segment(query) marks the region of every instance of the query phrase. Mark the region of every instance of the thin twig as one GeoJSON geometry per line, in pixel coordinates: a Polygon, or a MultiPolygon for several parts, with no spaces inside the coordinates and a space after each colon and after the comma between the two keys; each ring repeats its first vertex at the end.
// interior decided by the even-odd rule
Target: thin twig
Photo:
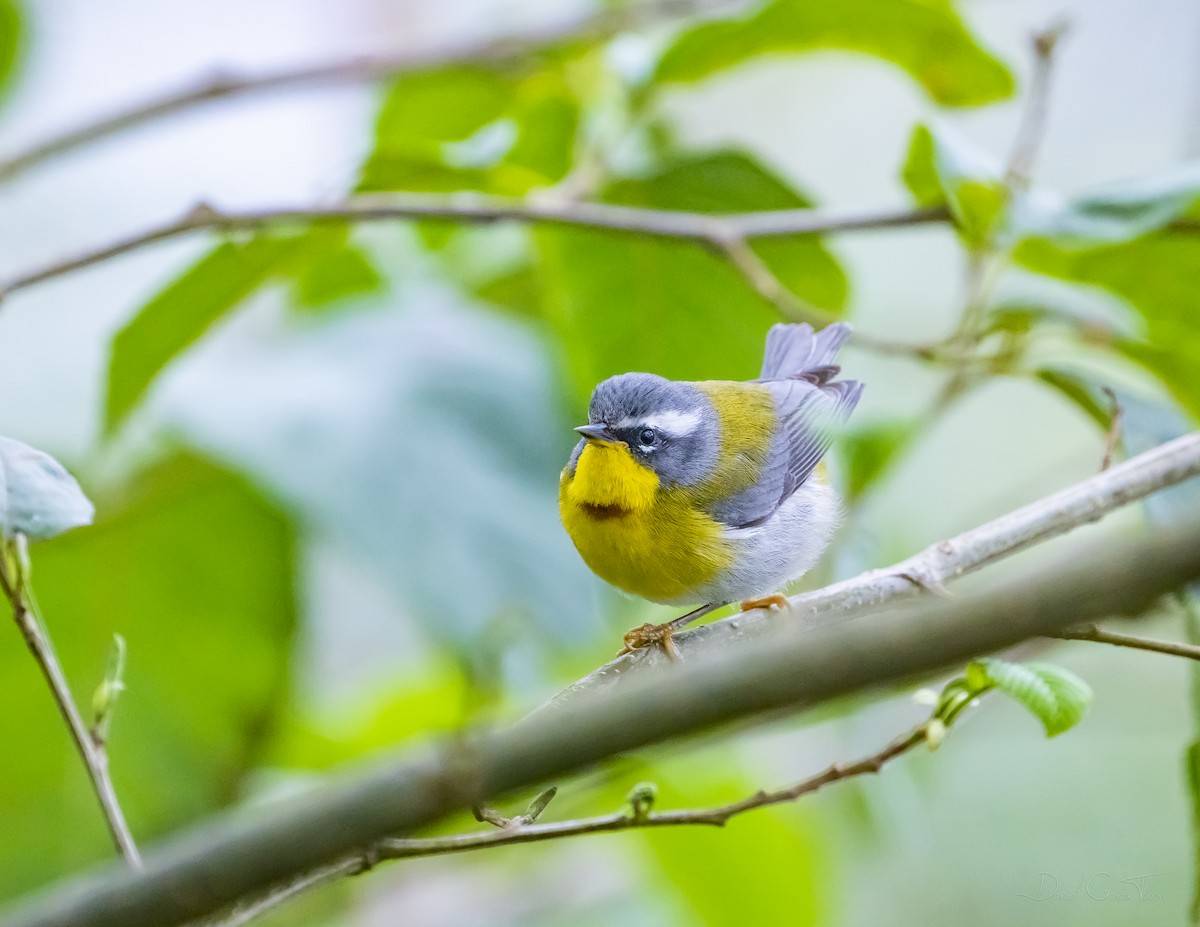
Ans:
{"type": "Polygon", "coordinates": [[[1104,452],[1100,468],[1101,471],[1107,470],[1111,465],[1118,446],[1122,437],[1124,412],[1116,393],[1110,388],[1104,385],[1103,390],[1110,402],[1110,423],[1106,435],[1104,452]]]}
{"type": "Polygon", "coordinates": [[[55,278],[170,239],[205,230],[225,232],[254,231],[267,227],[321,223],[358,223],[416,219],[436,219],[472,223],[498,222],[547,223],[626,232],[695,241],[724,251],[727,240],[898,227],[946,221],[947,213],[940,209],[831,213],[807,208],[714,216],[696,213],[579,202],[536,202],[468,195],[432,196],[418,195],[364,196],[344,203],[321,206],[275,208],[226,212],[201,203],[179,218],[16,275],[0,283],[0,298],[55,278]]]}
{"type": "MultiPolygon", "coordinates": [[[[945,346],[958,352],[959,361],[935,402],[935,411],[942,412],[972,384],[971,366],[974,353],[984,334],[987,309],[993,292],[1009,263],[1012,245],[994,233],[987,242],[972,249],[968,255],[967,292],[962,313],[954,332],[948,338],[945,346]]],[[[1004,191],[1009,205],[1028,188],[1047,124],[1048,106],[1055,52],[1066,29],[1066,22],[1059,22],[1033,36],[1034,67],[1025,103],[1003,178],[1004,191]]]]}
{"type": "Polygon", "coordinates": [[[1088,641],[1153,652],[1200,661],[1200,645],[1152,639],[1105,630],[1095,625],[1087,625],[1061,632],[1054,636],[1060,639],[1067,640],[1088,641]]]}
{"type": "Polygon", "coordinates": [[[1032,39],[1034,63],[1026,105],[1017,131],[1005,176],[1005,184],[1011,191],[1026,190],[1031,182],[1033,169],[1044,135],[1047,123],[1051,82],[1056,49],[1069,28],[1068,20],[1060,19],[1034,35],[1032,39]]]}
{"type": "Polygon", "coordinates": [[[215,101],[307,87],[371,83],[434,67],[465,63],[500,64],[516,62],[556,45],[605,37],[661,19],[683,17],[710,12],[738,9],[743,4],[728,0],[649,0],[643,3],[610,8],[592,16],[556,22],[520,36],[462,42],[435,48],[421,48],[394,54],[352,57],[313,65],[302,65],[256,75],[218,73],[190,82],[185,86],[64,131],[0,160],[0,183],[11,180],[27,170],[89,144],[190,110],[215,101]]]}
{"type": "Polygon", "coordinates": [[[282,905],[296,896],[344,878],[362,874],[373,867],[374,861],[366,854],[355,854],[299,876],[250,901],[236,905],[227,914],[206,920],[193,927],[239,927],[282,905]]]}
{"type": "MultiPolygon", "coordinates": [[[[684,662],[711,649],[728,647],[735,640],[759,635],[781,621],[800,620],[809,626],[824,624],[943,586],[948,582],[1029,547],[1098,520],[1110,512],[1157,491],[1200,475],[1200,431],[1177,439],[1114,466],[1083,481],[955,537],[934,544],[904,561],[810,592],[791,597],[789,609],[774,617],[758,612],[741,613],[673,636],[673,643],[684,662]]],[[[641,671],[665,662],[660,648],[647,647],[619,657],[572,684],[539,710],[566,702],[586,690],[610,686],[632,671],[641,671]]]]}
{"type": "Polygon", "coordinates": [[[925,742],[925,725],[922,724],[871,755],[849,763],[835,763],[819,773],[775,791],[760,790],[740,800],[716,807],[635,814],[625,810],[607,815],[552,823],[520,825],[513,827],[424,839],[388,838],[375,844],[372,851],[378,858],[392,860],[450,853],[508,844],[533,842],[579,835],[632,829],[689,825],[723,826],[732,818],[753,810],[795,801],[832,783],[880,771],[886,763],[925,742]]]}
{"type": "Polygon", "coordinates": [[[17,566],[9,574],[9,559],[5,551],[0,550],[0,590],[11,604],[14,618],[30,651],[44,676],[77,750],[83,761],[115,846],[127,863],[135,869],[142,869],[141,858],[120,806],[109,774],[107,753],[102,744],[92,737],[71,695],[68,684],[47,633],[41,626],[29,601],[21,568],[17,566]]]}
{"type": "Polygon", "coordinates": [[[713,248],[728,260],[742,275],[760,296],[777,307],[787,321],[796,322],[808,322],[819,328],[836,320],[837,316],[801,298],[782,283],[766,263],[752,248],[744,236],[738,235],[714,239],[713,248]]]}

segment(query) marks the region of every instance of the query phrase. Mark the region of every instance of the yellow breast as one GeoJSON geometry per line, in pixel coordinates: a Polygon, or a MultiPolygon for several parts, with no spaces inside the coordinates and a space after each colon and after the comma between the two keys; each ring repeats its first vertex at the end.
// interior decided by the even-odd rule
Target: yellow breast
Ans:
{"type": "Polygon", "coordinates": [[[718,523],[696,506],[687,487],[661,488],[655,473],[635,462],[625,444],[588,442],[581,454],[573,474],[564,470],[560,482],[560,509],[563,523],[584,561],[602,579],[626,591],[666,605],[694,603],[693,593],[731,565],[732,552],[718,523]]]}

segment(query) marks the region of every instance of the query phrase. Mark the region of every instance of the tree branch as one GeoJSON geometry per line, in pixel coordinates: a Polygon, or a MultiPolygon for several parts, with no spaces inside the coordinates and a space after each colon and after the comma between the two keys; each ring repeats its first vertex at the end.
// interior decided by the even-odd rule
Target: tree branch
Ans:
{"type": "Polygon", "coordinates": [[[103,745],[89,731],[74,701],[48,635],[41,626],[27,596],[25,579],[20,565],[15,565],[10,573],[10,561],[6,542],[0,550],[0,590],[10,603],[16,624],[45,679],[87,772],[116,849],[131,867],[139,870],[143,863],[120,806],[109,774],[107,753],[103,745]]]}
{"type": "Polygon", "coordinates": [[[613,691],[584,693],[572,703],[503,729],[480,733],[442,749],[383,763],[294,800],[215,820],[197,831],[180,835],[149,856],[145,874],[109,870],[48,890],[3,920],[2,927],[163,927],[187,922],[324,865],[390,834],[411,832],[459,809],[591,766],[600,760],[743,718],[756,717],[782,708],[801,709],[860,690],[914,677],[1038,636],[1046,636],[1105,616],[1141,613],[1163,594],[1200,576],[1200,521],[1176,532],[1106,543],[1060,569],[1019,577],[987,594],[900,608],[832,626],[799,629],[782,623],[771,637],[709,652],[704,659],[633,679],[613,691]]]}
{"type": "MultiPolygon", "coordinates": [[[[1010,262],[1014,245],[1005,224],[991,229],[986,240],[969,248],[967,255],[966,291],[962,312],[954,331],[939,348],[950,348],[957,356],[954,368],[935,400],[935,413],[943,412],[980,378],[971,368],[979,346],[987,333],[986,318],[991,296],[1010,262]]],[[[1003,188],[1007,202],[1006,210],[1011,213],[1014,200],[1026,191],[1031,181],[1031,174],[1045,131],[1055,51],[1067,26],[1060,22],[1033,36],[1034,68],[1024,107],[1003,177],[1003,188]]]]}
{"type": "MultiPolygon", "coordinates": [[[[1200,431],[1178,438],[1095,475],[1086,480],[948,540],[940,541],[902,562],[790,598],[790,610],[779,616],[760,611],[740,613],[673,636],[673,643],[683,661],[711,648],[724,648],[741,638],[758,636],[779,622],[794,621],[812,627],[931,590],[941,590],[945,583],[1046,540],[1098,520],[1111,511],[1200,474],[1200,431]]],[[[660,647],[646,647],[614,659],[557,694],[547,705],[563,703],[586,690],[607,687],[628,674],[668,662],[660,647]]]]}
{"type": "Polygon", "coordinates": [[[1059,43],[1068,31],[1068,21],[1059,20],[1034,35],[1032,41],[1034,64],[1026,106],[1021,118],[1005,175],[1005,184],[1012,191],[1026,190],[1031,182],[1033,169],[1046,127],[1049,107],[1049,98],[1055,55],[1059,43]]]}
{"type": "Polygon", "coordinates": [[[926,742],[926,727],[924,723],[869,756],[850,762],[833,764],[821,772],[775,791],[758,791],[742,800],[711,808],[654,812],[636,806],[611,814],[544,824],[535,823],[521,816],[490,830],[423,839],[383,838],[368,848],[293,880],[246,905],[238,906],[229,916],[213,921],[213,927],[238,927],[305,892],[345,878],[366,873],[381,862],[454,853],[577,836],[637,829],[694,825],[723,827],[730,819],[750,811],[798,800],[835,782],[879,772],[885,764],[926,742]]]}
{"type": "Polygon", "coordinates": [[[1054,635],[1057,639],[1068,640],[1088,641],[1153,652],[1200,661],[1200,645],[1179,642],[1163,641],[1115,632],[1103,629],[1095,625],[1089,625],[1081,627],[1072,628],[1054,635]]]}
{"type": "Polygon", "coordinates": [[[201,204],[177,220],[159,225],[16,275],[0,283],[0,299],[29,287],[170,239],[205,230],[224,232],[255,231],[268,227],[317,223],[354,223],[422,219],[432,219],[481,224],[503,221],[567,225],[694,241],[725,253],[729,240],[869,229],[891,228],[945,221],[948,213],[940,209],[827,213],[813,208],[715,215],[580,202],[523,201],[472,195],[429,196],[410,194],[386,196],[363,196],[347,202],[325,206],[292,207],[226,212],[201,204]]]}
{"type": "Polygon", "coordinates": [[[395,54],[353,57],[312,65],[303,65],[255,75],[218,73],[47,138],[0,160],[0,183],[10,181],[29,169],[97,141],[221,100],[317,86],[334,86],[375,82],[435,67],[466,63],[495,64],[512,63],[562,43],[599,39],[661,19],[736,9],[745,4],[726,0],[648,0],[640,4],[610,8],[586,18],[577,17],[548,25],[523,35],[482,41],[461,42],[432,49],[423,48],[395,54]]]}

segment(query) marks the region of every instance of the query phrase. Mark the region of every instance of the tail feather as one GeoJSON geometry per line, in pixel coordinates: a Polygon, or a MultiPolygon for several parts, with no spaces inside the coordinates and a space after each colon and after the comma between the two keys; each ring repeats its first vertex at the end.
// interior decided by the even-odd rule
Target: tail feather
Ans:
{"type": "Polygon", "coordinates": [[[805,378],[805,374],[814,373],[826,374],[821,379],[828,379],[827,371],[831,368],[836,372],[834,361],[839,350],[851,334],[851,328],[847,323],[836,322],[815,333],[809,324],[776,324],[769,330],[760,380],[771,380],[805,378]]]}

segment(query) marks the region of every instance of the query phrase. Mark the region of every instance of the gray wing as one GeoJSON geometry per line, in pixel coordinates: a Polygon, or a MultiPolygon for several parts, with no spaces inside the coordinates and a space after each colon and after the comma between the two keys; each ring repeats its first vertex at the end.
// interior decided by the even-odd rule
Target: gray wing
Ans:
{"type": "Polygon", "coordinates": [[[765,381],[798,377],[832,366],[841,347],[850,336],[852,329],[847,323],[840,322],[829,325],[816,334],[808,323],[796,324],[775,324],[768,332],[760,380],[765,381]]]}
{"type": "Polygon", "coordinates": [[[764,523],[807,480],[828,449],[839,428],[845,423],[861,396],[862,384],[856,381],[833,381],[840,368],[831,363],[850,330],[841,322],[814,336],[810,326],[774,326],[769,338],[764,373],[773,372],[778,378],[765,377],[760,381],[772,392],[778,425],[756,485],[721,502],[712,513],[730,527],[752,527],[764,523]],[[800,363],[812,365],[807,367],[792,366],[800,363]]]}

